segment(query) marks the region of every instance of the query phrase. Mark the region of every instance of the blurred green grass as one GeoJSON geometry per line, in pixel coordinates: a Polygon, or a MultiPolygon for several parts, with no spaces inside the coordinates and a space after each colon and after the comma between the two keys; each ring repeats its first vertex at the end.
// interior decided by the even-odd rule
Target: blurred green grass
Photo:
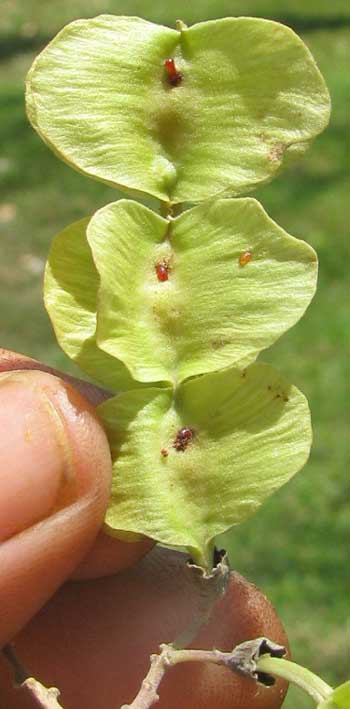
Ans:
{"type": "Polygon", "coordinates": [[[44,36],[53,34],[62,26],[73,19],[87,17],[108,12],[119,14],[142,16],[152,21],[171,25],[179,17],[184,21],[191,24],[206,19],[235,15],[258,16],[269,18],[275,18],[297,24],[299,27],[314,26],[326,20],[334,26],[350,18],[350,6],[347,0],[334,0],[330,3],[326,0],[300,0],[194,0],[190,3],[186,0],[177,0],[172,3],[167,3],[162,0],[73,0],[52,0],[48,3],[36,0],[2,0],[1,10],[2,16],[1,26],[3,35],[28,37],[38,34],[44,36]]]}
{"type": "MultiPolygon", "coordinates": [[[[295,658],[322,673],[332,683],[350,676],[350,579],[349,564],[350,518],[349,469],[350,451],[348,404],[350,396],[349,336],[350,332],[348,270],[350,253],[349,228],[349,187],[350,5],[347,1],[317,2],[262,0],[177,2],[172,6],[162,2],[145,0],[77,0],[74,4],[65,0],[43,3],[39,0],[4,0],[1,5],[0,122],[0,229],[1,249],[0,272],[0,341],[2,346],[21,351],[70,372],[77,372],[57,346],[42,304],[42,271],[52,236],[70,222],[88,214],[117,196],[112,189],[77,174],[54,157],[28,125],[24,110],[24,78],[40,42],[73,18],[107,12],[142,15],[148,19],[173,25],[177,17],[193,22],[225,15],[246,14],[284,19],[294,27],[308,30],[303,36],[317,60],[332,94],[333,110],[330,126],[299,163],[256,193],[271,216],[289,232],[312,243],[320,258],[319,291],[302,321],[264,355],[307,394],[313,416],[314,442],[312,457],[302,473],[274,496],[254,518],[224,537],[234,566],[263,588],[275,604],[287,628],[295,658]]],[[[312,707],[312,703],[293,690],[285,702],[286,709],[312,707]]]]}

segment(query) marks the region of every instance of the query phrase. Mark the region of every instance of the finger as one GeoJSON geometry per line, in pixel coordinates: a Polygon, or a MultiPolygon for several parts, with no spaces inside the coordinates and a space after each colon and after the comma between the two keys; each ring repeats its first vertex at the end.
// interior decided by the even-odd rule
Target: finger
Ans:
{"type": "Polygon", "coordinates": [[[155,543],[153,539],[144,538],[139,541],[127,542],[120,540],[100,531],[92,547],[82,561],[74,571],[71,577],[75,580],[91,579],[115,574],[136,562],[140,559],[152,549],[155,543]]]}
{"type": "MultiPolygon", "coordinates": [[[[154,541],[146,538],[136,543],[128,543],[109,536],[101,531],[82,562],[74,572],[74,578],[92,578],[115,573],[135,562],[147,553],[154,545],[154,541]]],[[[95,407],[112,395],[105,390],[86,382],[62,373],[24,355],[0,348],[0,372],[16,370],[39,370],[54,374],[73,386],[95,407]]]]}
{"type": "Polygon", "coordinates": [[[102,523],[110,491],[111,465],[108,441],[91,405],[70,385],[47,373],[36,371],[4,373],[0,374],[0,487],[1,491],[0,544],[0,645],[12,637],[56,590],[74,569],[92,544],[102,523]]]}
{"type": "Polygon", "coordinates": [[[96,406],[111,396],[111,393],[103,389],[92,384],[66,374],[22,354],[0,348],[0,372],[15,370],[40,370],[54,375],[62,379],[73,386],[93,405],[96,406]]]}
{"type": "MultiPolygon", "coordinates": [[[[134,698],[148,670],[150,653],[158,652],[160,642],[170,642],[190,624],[197,607],[199,588],[190,580],[182,555],[164,550],[155,550],[136,566],[112,578],[65,585],[16,640],[16,651],[27,669],[48,686],[56,683],[62,691],[61,702],[65,709],[114,709],[134,698]]],[[[279,681],[274,688],[264,688],[221,667],[200,663],[189,663],[170,669],[160,687],[159,709],[233,709],[275,709],[281,705],[286,686],[279,681]]],[[[257,588],[235,572],[231,577],[226,596],[216,603],[209,622],[199,633],[191,646],[206,649],[218,648],[229,652],[238,643],[257,637],[266,636],[284,646],[287,642],[286,635],[271,605],[257,588]]],[[[10,673],[0,660],[0,693],[8,709],[27,709],[25,690],[14,692],[10,685],[10,673]]]]}

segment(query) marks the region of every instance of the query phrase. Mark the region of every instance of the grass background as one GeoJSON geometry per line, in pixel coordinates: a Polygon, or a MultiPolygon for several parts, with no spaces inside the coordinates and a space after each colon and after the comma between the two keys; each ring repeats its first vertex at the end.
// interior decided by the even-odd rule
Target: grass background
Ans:
{"type": "MultiPolygon", "coordinates": [[[[189,23],[222,16],[246,14],[282,20],[301,33],[323,72],[332,95],[333,111],[330,128],[319,138],[300,163],[254,194],[273,218],[289,232],[310,242],[320,255],[319,291],[302,321],[264,355],[308,395],[313,416],[314,444],[311,459],[301,474],[274,496],[253,519],[224,537],[234,566],[261,587],[274,603],[289,632],[294,657],[334,683],[350,677],[350,591],[349,550],[350,534],[349,451],[349,343],[350,327],[348,278],[350,250],[348,231],[350,216],[349,186],[350,10],[349,0],[211,0],[179,0],[171,5],[161,0],[55,0],[1,0],[0,15],[0,346],[21,351],[67,371],[76,371],[57,346],[41,301],[42,272],[52,236],[71,221],[83,217],[116,197],[112,189],[79,175],[57,160],[27,124],[23,100],[24,77],[36,53],[61,26],[72,19],[108,12],[137,15],[172,26],[178,17],[189,23]]],[[[284,705],[286,709],[312,707],[312,703],[297,690],[291,690],[284,705]]]]}

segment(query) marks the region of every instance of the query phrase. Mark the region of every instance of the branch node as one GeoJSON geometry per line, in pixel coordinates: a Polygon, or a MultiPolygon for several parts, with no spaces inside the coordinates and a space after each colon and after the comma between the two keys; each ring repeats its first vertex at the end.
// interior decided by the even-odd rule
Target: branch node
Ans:
{"type": "Polygon", "coordinates": [[[287,653],[285,647],[277,644],[264,637],[260,637],[250,641],[244,642],[237,646],[224,660],[224,664],[233,671],[247,676],[265,686],[272,686],[275,682],[274,677],[266,673],[259,671],[257,664],[260,657],[268,654],[270,657],[281,658],[287,653]]]}

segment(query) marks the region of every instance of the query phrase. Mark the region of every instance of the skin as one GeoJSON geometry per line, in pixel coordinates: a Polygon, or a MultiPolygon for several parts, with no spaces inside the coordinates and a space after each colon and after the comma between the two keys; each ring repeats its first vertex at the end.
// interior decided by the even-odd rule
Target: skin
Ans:
{"type": "MultiPolygon", "coordinates": [[[[94,405],[108,396],[106,392],[64,376],[20,355],[0,351],[0,569],[0,646],[14,639],[17,654],[34,675],[49,686],[53,684],[60,686],[64,709],[114,709],[134,697],[148,668],[150,653],[157,652],[159,643],[171,641],[188,626],[195,612],[199,592],[188,571],[182,554],[154,548],[138,565],[134,563],[152,549],[153,541],[147,540],[132,544],[106,537],[101,530],[111,482],[111,465],[107,439],[94,411],[94,405]]],[[[279,682],[270,690],[217,666],[201,664],[180,665],[168,672],[160,690],[159,709],[233,709],[277,709],[282,703],[285,685],[279,682]]],[[[239,642],[263,635],[286,646],[287,638],[279,620],[270,604],[260,591],[238,574],[233,573],[225,596],[216,603],[209,622],[193,641],[193,647],[231,649],[239,642]]],[[[35,704],[24,689],[13,690],[8,663],[0,658],[0,703],[8,709],[34,709],[35,704]]]]}

